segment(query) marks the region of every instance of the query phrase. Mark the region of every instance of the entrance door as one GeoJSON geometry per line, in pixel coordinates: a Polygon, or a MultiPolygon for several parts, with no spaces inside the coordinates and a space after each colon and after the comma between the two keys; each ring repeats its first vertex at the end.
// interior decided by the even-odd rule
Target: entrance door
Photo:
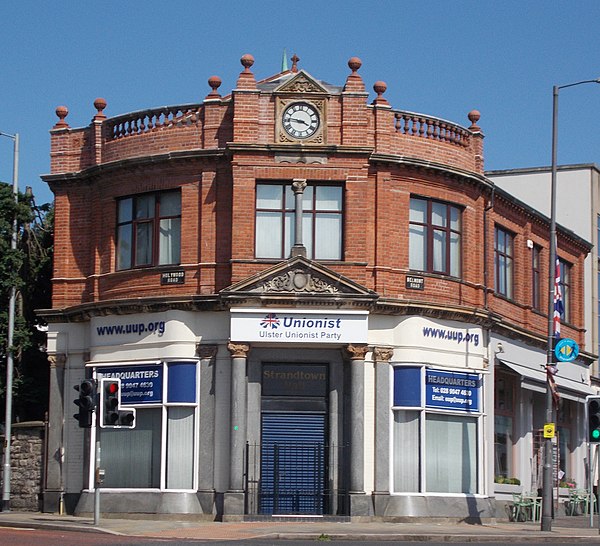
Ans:
{"type": "Polygon", "coordinates": [[[294,412],[262,413],[261,477],[259,499],[260,514],[299,514],[322,515],[325,510],[326,458],[326,413],[294,412]]]}

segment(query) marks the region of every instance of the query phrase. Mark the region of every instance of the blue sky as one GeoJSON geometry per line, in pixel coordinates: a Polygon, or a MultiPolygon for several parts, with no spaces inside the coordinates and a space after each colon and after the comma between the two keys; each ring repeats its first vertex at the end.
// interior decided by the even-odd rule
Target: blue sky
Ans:
{"type": "MultiPolygon", "coordinates": [[[[38,204],[52,200],[52,194],[38,176],[49,172],[49,131],[57,119],[54,112],[57,105],[66,105],[70,112],[67,120],[72,127],[87,126],[95,112],[92,101],[99,96],[107,99],[106,115],[113,116],[146,108],[202,101],[210,90],[206,79],[215,74],[222,78],[221,94],[231,91],[242,68],[238,60],[246,52],[255,56],[254,72],[258,80],[280,71],[283,48],[301,58],[299,66],[317,78],[342,85],[348,74],[347,59],[356,55],[364,62],[360,72],[370,92],[376,80],[387,82],[386,98],[394,108],[425,113],[468,126],[467,113],[474,108],[481,112],[480,124],[485,134],[485,165],[487,170],[548,165],[550,161],[552,86],[600,77],[600,2],[596,0],[464,0],[379,0],[375,1],[327,0],[290,2],[266,0],[222,0],[218,2],[186,0],[54,0],[5,0],[0,6],[3,45],[0,54],[0,132],[21,134],[19,186],[32,185],[38,204]]],[[[600,85],[586,85],[560,92],[559,163],[600,163],[600,85]]],[[[12,141],[0,138],[0,180],[10,182],[12,174],[12,141]]]]}

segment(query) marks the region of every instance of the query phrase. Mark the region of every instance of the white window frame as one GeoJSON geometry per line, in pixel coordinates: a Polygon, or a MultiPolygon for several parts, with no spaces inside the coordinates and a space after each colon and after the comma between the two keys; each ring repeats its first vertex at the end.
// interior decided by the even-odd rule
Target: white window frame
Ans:
{"type": "MultiPolygon", "coordinates": [[[[200,375],[201,371],[200,360],[196,358],[180,358],[157,361],[94,362],[85,365],[94,369],[93,375],[96,379],[96,368],[127,367],[150,365],[163,365],[162,403],[127,405],[139,411],[144,409],[161,408],[161,440],[160,483],[158,488],[101,488],[105,491],[110,492],[124,491],[129,492],[153,491],[168,492],[197,492],[199,485],[199,464],[200,440],[199,435],[200,413],[200,375]],[[194,413],[193,468],[192,489],[167,489],[166,485],[167,479],[167,452],[168,430],[168,410],[172,407],[194,407],[194,413]],[[168,365],[183,362],[196,362],[196,370],[195,403],[167,403],[168,387],[168,365]]],[[[94,489],[94,474],[95,448],[97,433],[97,429],[94,419],[94,424],[90,430],[89,472],[87,478],[87,489],[94,489]]]]}
{"type": "Polygon", "coordinates": [[[486,486],[486,468],[487,454],[483,427],[486,423],[485,404],[485,395],[488,373],[481,370],[448,368],[437,366],[433,367],[420,363],[404,363],[400,366],[396,364],[389,367],[390,380],[389,385],[390,415],[389,424],[390,451],[389,464],[389,490],[391,496],[413,496],[466,497],[470,496],[481,497],[485,496],[486,486]],[[427,465],[426,442],[426,414],[447,415],[461,417],[470,417],[476,419],[476,491],[472,493],[462,493],[427,491],[426,486],[427,477],[426,472],[427,465]],[[426,402],[425,374],[428,369],[443,372],[478,374],[481,384],[479,395],[479,411],[471,413],[427,408],[426,402]],[[412,411],[419,412],[419,456],[420,462],[419,491],[403,492],[395,491],[394,484],[394,415],[395,411],[412,411]],[[394,406],[394,369],[406,367],[420,368],[420,406],[394,406]]]}

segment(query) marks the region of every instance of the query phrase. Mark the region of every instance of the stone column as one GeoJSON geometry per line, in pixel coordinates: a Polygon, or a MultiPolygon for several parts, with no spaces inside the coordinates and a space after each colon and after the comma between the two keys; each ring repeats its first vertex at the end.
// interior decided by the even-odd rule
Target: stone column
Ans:
{"type": "Polygon", "coordinates": [[[303,193],[307,185],[306,179],[294,179],[292,185],[295,198],[295,239],[294,244],[291,250],[291,256],[306,256],[306,248],[303,242],[302,225],[303,209],[302,207],[303,193]]]}
{"type": "Polygon", "coordinates": [[[199,433],[200,437],[199,448],[199,460],[198,493],[203,512],[210,514],[214,512],[215,491],[214,482],[215,424],[215,359],[218,349],[218,345],[197,344],[196,353],[200,360],[200,400],[199,433]]]}
{"type": "Polygon", "coordinates": [[[385,347],[375,347],[373,353],[375,371],[375,459],[373,500],[375,515],[381,515],[385,513],[385,508],[389,500],[389,482],[390,444],[389,423],[391,403],[389,399],[390,375],[389,369],[390,361],[393,356],[393,348],[385,347]]]}
{"type": "Polygon", "coordinates": [[[62,353],[48,354],[50,366],[49,380],[50,384],[49,391],[49,406],[47,435],[46,439],[48,456],[43,495],[43,512],[58,512],[61,508],[61,499],[64,492],[63,470],[64,448],[63,442],[64,412],[64,382],[66,355],[62,353]]]}
{"type": "Polygon", "coordinates": [[[354,345],[350,344],[345,347],[346,354],[349,360],[349,382],[350,386],[348,426],[349,434],[349,478],[350,516],[368,515],[372,513],[370,501],[365,494],[364,487],[364,366],[365,356],[369,347],[365,345],[354,345]]]}
{"type": "Polygon", "coordinates": [[[230,418],[230,466],[229,489],[225,495],[224,504],[224,515],[243,515],[245,511],[243,478],[247,431],[247,387],[246,383],[247,373],[247,359],[250,349],[250,345],[246,343],[230,342],[227,347],[231,354],[231,385],[230,418]]]}

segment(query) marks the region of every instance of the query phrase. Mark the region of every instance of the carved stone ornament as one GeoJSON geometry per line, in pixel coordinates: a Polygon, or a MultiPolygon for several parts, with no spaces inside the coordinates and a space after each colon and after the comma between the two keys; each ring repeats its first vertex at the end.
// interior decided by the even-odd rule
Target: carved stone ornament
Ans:
{"type": "Polygon", "coordinates": [[[229,342],[227,347],[231,354],[232,358],[247,358],[250,350],[250,345],[247,343],[233,342],[229,342]]]}
{"type": "Polygon", "coordinates": [[[66,359],[66,354],[62,353],[54,353],[47,356],[51,368],[62,368],[65,366],[67,358],[66,359]]]}
{"type": "Polygon", "coordinates": [[[307,183],[306,179],[294,179],[292,185],[292,189],[294,193],[294,194],[303,193],[307,185],[307,183]]]}
{"type": "Polygon", "coordinates": [[[300,74],[295,80],[285,87],[285,92],[296,93],[323,93],[323,88],[319,86],[313,81],[305,76],[304,74],[300,74]]]}
{"type": "MultiPolygon", "coordinates": [[[[279,132],[279,137],[278,142],[283,143],[297,143],[298,141],[289,137],[284,131],[280,129],[279,132]]],[[[310,142],[312,143],[323,144],[323,135],[321,131],[318,135],[310,139],[310,142]]]]}
{"type": "Polygon", "coordinates": [[[368,345],[357,345],[349,344],[344,348],[346,355],[351,360],[364,360],[367,353],[369,349],[368,345]]]}
{"type": "Polygon", "coordinates": [[[374,358],[376,362],[389,362],[392,357],[394,352],[393,348],[387,347],[374,347],[374,358]]]}
{"type": "Polygon", "coordinates": [[[196,346],[196,354],[200,359],[205,360],[213,359],[216,355],[218,350],[218,346],[209,344],[202,344],[198,343],[196,346]]]}
{"type": "Polygon", "coordinates": [[[340,289],[315,276],[310,273],[301,269],[294,269],[286,272],[263,283],[261,291],[266,293],[273,292],[298,292],[338,294],[340,289]]]}

